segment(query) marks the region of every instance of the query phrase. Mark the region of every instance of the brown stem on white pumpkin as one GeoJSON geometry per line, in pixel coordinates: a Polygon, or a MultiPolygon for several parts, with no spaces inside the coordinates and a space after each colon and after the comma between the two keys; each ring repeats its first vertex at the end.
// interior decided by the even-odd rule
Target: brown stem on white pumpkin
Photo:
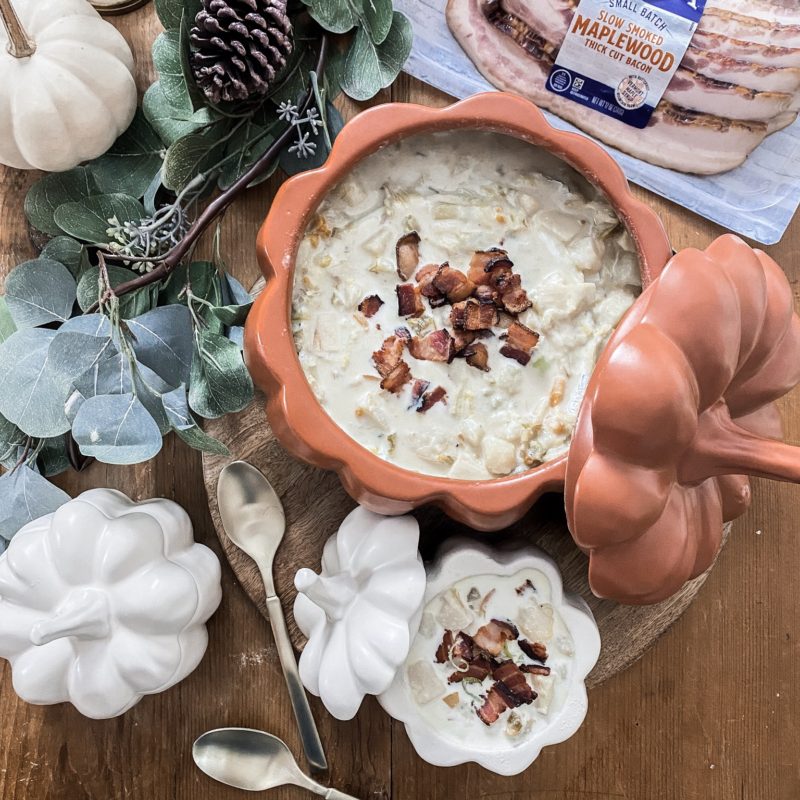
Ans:
{"type": "Polygon", "coordinates": [[[699,482],[709,477],[730,474],[742,474],[789,482],[800,483],[800,447],[788,444],[782,441],[759,436],[744,429],[732,420],[725,402],[721,401],[700,416],[697,432],[690,448],[679,467],[678,473],[681,481],[687,483],[699,482]]]}
{"type": "Polygon", "coordinates": [[[9,39],[7,49],[10,54],[16,58],[24,58],[32,56],[36,50],[36,44],[23,27],[16,12],[11,4],[11,0],[0,0],[0,20],[5,28],[9,39]]]}

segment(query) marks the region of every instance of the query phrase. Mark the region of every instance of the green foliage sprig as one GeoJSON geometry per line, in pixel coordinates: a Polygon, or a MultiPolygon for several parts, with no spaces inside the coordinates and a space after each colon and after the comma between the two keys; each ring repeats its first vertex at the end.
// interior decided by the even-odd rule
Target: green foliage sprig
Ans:
{"type": "Polygon", "coordinates": [[[91,457],[112,464],[134,464],[157,455],[164,435],[172,431],[194,448],[225,455],[226,447],[205,433],[198,422],[242,410],[252,399],[253,385],[242,358],[243,327],[253,299],[226,270],[216,235],[212,260],[192,259],[194,245],[243,190],[270,177],[279,168],[288,175],[323,163],[343,122],[331,101],[342,91],[361,101],[394,81],[411,49],[411,24],[386,0],[296,0],[289,5],[294,31],[294,53],[267,97],[236,104],[211,106],[196,86],[189,65],[189,30],[200,5],[198,0],[156,0],[156,10],[166,30],[153,42],[153,60],[160,79],[150,86],[130,127],[104,156],[68,172],[47,175],[33,185],[25,200],[25,214],[41,252],[37,259],[18,265],[7,278],[0,308],[0,463],[7,471],[0,479],[0,548],[27,521],[57,508],[67,496],[45,479],[73,466],[79,468],[91,457]]]}

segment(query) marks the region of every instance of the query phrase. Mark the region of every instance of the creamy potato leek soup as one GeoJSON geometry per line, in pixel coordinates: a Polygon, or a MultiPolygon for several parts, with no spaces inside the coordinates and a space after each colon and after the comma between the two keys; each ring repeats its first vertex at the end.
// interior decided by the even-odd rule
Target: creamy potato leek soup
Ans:
{"type": "Polygon", "coordinates": [[[361,162],[322,202],[299,245],[293,295],[293,334],[304,373],[324,409],[351,437],[383,459],[418,473],[472,480],[491,479],[534,467],[566,451],[589,375],[608,336],[641,290],[637,256],[629,235],[604,197],[570,167],[535,146],[505,135],[487,132],[458,131],[413,136],[388,146],[361,162]]]}

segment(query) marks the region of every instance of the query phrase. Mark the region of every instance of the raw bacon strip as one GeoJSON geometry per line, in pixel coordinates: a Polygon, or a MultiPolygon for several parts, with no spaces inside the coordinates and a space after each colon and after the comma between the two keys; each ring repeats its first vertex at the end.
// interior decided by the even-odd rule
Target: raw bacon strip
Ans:
{"type": "Polygon", "coordinates": [[[474,283],[461,271],[444,264],[432,278],[432,285],[439,293],[445,296],[450,303],[456,303],[464,300],[472,294],[476,287],[474,283]]]}
{"type": "Polygon", "coordinates": [[[415,359],[439,362],[448,362],[452,360],[454,342],[452,337],[446,329],[440,329],[430,333],[423,337],[415,337],[407,344],[410,353],[415,359]]]}
{"type": "Polygon", "coordinates": [[[548,655],[546,645],[538,642],[532,643],[525,639],[519,639],[518,643],[520,648],[525,655],[534,660],[537,660],[543,663],[547,661],[548,655]]]}
{"type": "Polygon", "coordinates": [[[484,344],[480,343],[474,343],[465,348],[462,354],[465,356],[468,365],[486,372],[490,371],[488,364],[488,350],[484,344]]]}
{"type": "Polygon", "coordinates": [[[516,640],[519,634],[517,628],[511,623],[493,619],[477,631],[473,638],[474,643],[482,650],[491,655],[496,656],[502,651],[504,644],[508,641],[516,640]]]}
{"type": "Polygon", "coordinates": [[[396,244],[396,264],[398,275],[404,280],[409,280],[414,274],[418,266],[420,258],[419,247],[421,239],[416,231],[411,231],[400,238],[396,244]]]}
{"type": "Polygon", "coordinates": [[[508,358],[514,359],[524,366],[528,364],[531,357],[531,353],[538,343],[539,339],[539,334],[517,321],[513,321],[509,327],[506,334],[502,335],[506,342],[500,350],[501,354],[508,358]]]}
{"type": "Polygon", "coordinates": [[[514,703],[513,707],[517,707],[524,704],[530,704],[535,698],[534,693],[523,672],[513,661],[506,661],[494,669],[492,674],[495,680],[499,682],[508,692],[514,703]]]}
{"type": "Polygon", "coordinates": [[[414,285],[410,284],[401,284],[396,287],[396,291],[398,300],[398,315],[406,317],[420,317],[424,312],[424,307],[420,296],[414,285]]]}
{"type": "Polygon", "coordinates": [[[421,413],[425,413],[437,403],[441,401],[446,403],[446,391],[443,387],[439,386],[430,392],[428,392],[424,395],[420,404],[416,410],[421,413]]]}
{"type": "Polygon", "coordinates": [[[382,299],[377,295],[371,295],[364,298],[359,305],[358,309],[365,317],[369,318],[373,317],[384,303],[382,299]]]}
{"type": "Polygon", "coordinates": [[[498,323],[498,315],[496,307],[492,304],[479,302],[471,298],[454,305],[451,311],[450,318],[453,329],[475,331],[490,328],[498,323]]]}
{"type": "Polygon", "coordinates": [[[447,18],[454,35],[481,72],[499,88],[520,94],[579,126],[586,132],[639,158],[665,167],[701,174],[713,174],[726,171],[742,163],[750,152],[765,138],[770,128],[766,123],[736,121],[690,111],[662,101],[645,129],[635,132],[623,122],[598,113],[590,113],[578,104],[549,92],[545,87],[553,57],[546,52],[547,41],[520,44],[487,19],[485,10],[497,7],[482,0],[448,0],[447,18]]]}
{"type": "Polygon", "coordinates": [[[704,51],[708,51],[726,57],[751,64],[772,68],[800,68],[800,41],[793,47],[766,45],[727,36],[706,31],[698,30],[693,37],[692,46],[704,51]]]}
{"type": "Polygon", "coordinates": [[[796,93],[800,88],[800,69],[770,66],[748,60],[746,55],[733,56],[717,50],[706,50],[690,45],[681,64],[699,73],[715,79],[760,91],[796,93]]]}

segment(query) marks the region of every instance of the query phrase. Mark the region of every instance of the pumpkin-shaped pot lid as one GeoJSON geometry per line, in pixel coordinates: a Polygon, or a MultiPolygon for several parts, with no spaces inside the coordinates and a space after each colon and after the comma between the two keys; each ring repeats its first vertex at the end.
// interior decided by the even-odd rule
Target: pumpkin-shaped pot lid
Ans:
{"type": "Polygon", "coordinates": [[[586,392],[573,437],[567,466],[565,499],[569,527],[577,544],[590,555],[589,582],[596,595],[628,603],[652,603],[665,599],[712,564],[720,546],[723,522],[742,514],[751,500],[747,474],[800,482],[800,450],[781,442],[781,422],[774,402],[800,382],[800,318],[794,313],[791,287],[777,263],[733,235],[725,235],[704,250],[688,249],[677,254],[626,314],[597,363],[586,392]]]}

